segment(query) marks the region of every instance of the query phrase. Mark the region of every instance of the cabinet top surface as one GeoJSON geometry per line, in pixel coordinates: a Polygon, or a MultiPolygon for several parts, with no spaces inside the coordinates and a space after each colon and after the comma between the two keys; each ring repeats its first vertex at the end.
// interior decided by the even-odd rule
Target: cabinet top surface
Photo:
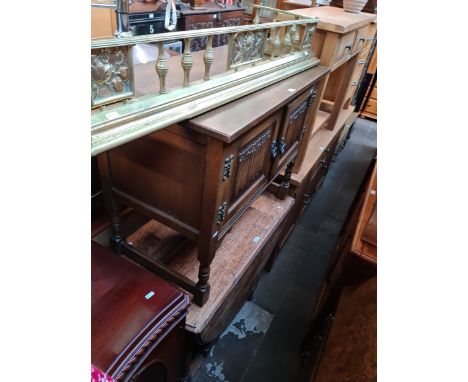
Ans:
{"type": "Polygon", "coordinates": [[[257,124],[290,101],[298,96],[329,71],[329,69],[322,66],[317,66],[258,91],[192,119],[188,122],[188,126],[195,130],[207,135],[214,137],[228,143],[232,142],[246,131],[257,124]]]}
{"type": "MultiPolygon", "coordinates": [[[[319,29],[339,33],[346,33],[366,25],[376,20],[377,16],[373,14],[361,12],[359,13],[353,13],[347,12],[340,8],[328,6],[319,7],[305,8],[291,10],[290,12],[300,15],[319,18],[320,20],[317,27],[319,29]]],[[[285,1],[285,4],[289,2],[294,3],[294,0],[290,1],[285,1]]]]}
{"type": "Polygon", "coordinates": [[[91,272],[92,280],[91,289],[92,315],[91,319],[92,341],[92,363],[102,370],[106,370],[122,352],[128,351],[138,345],[138,340],[141,336],[145,336],[158,328],[178,311],[185,308],[188,304],[187,296],[180,291],[149,271],[145,270],[92,241],[91,272]],[[126,348],[130,344],[130,349],[126,348]]]}

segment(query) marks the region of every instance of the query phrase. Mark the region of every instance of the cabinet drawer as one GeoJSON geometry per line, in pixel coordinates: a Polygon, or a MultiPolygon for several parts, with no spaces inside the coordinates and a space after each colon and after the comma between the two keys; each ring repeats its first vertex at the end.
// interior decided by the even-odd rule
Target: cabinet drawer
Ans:
{"type": "Polygon", "coordinates": [[[357,31],[356,34],[352,50],[354,52],[358,51],[363,48],[364,44],[365,45],[368,34],[368,26],[365,26],[357,31]]]}
{"type": "Polygon", "coordinates": [[[369,99],[367,104],[365,108],[365,111],[373,114],[377,114],[377,101],[372,99],[369,99]]]}
{"type": "Polygon", "coordinates": [[[351,52],[352,51],[356,36],[356,32],[350,32],[350,33],[343,35],[339,40],[339,44],[338,49],[336,54],[335,63],[340,61],[348,56],[351,52]]]}
{"type": "Polygon", "coordinates": [[[273,158],[271,152],[272,143],[277,137],[281,119],[281,109],[262,122],[255,128],[242,136],[226,147],[224,154],[224,160],[221,177],[222,187],[222,200],[219,209],[218,220],[218,224],[221,229],[225,225],[240,212],[247,208],[249,203],[252,199],[263,187],[267,185],[270,179],[270,170],[273,162],[273,158]]]}
{"type": "Polygon", "coordinates": [[[376,100],[377,98],[377,88],[376,86],[372,89],[370,97],[371,98],[376,100]]]}

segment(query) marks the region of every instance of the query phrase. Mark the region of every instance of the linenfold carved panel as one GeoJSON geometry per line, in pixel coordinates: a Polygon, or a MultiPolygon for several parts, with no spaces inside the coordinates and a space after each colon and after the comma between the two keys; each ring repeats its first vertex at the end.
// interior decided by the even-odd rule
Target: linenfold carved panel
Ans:
{"type": "Polygon", "coordinates": [[[229,49],[228,62],[229,68],[232,68],[262,60],[264,54],[266,38],[266,33],[265,29],[260,31],[237,32],[232,38],[230,42],[229,49]]]}
{"type": "Polygon", "coordinates": [[[244,146],[239,149],[237,159],[237,171],[235,187],[234,186],[233,201],[250,187],[255,181],[261,177],[265,161],[269,155],[269,150],[274,124],[265,130],[244,146]]]}
{"type": "Polygon", "coordinates": [[[305,130],[305,125],[306,121],[305,119],[309,106],[308,98],[306,99],[290,114],[288,130],[288,135],[289,137],[288,142],[288,146],[292,144],[294,141],[298,141],[302,139],[303,134],[303,130],[305,130]]]}
{"type": "Polygon", "coordinates": [[[91,51],[91,95],[92,106],[97,106],[103,104],[120,100],[130,98],[134,95],[133,82],[131,77],[133,72],[132,65],[132,60],[130,51],[132,47],[116,47],[112,48],[95,49],[91,51]]]}

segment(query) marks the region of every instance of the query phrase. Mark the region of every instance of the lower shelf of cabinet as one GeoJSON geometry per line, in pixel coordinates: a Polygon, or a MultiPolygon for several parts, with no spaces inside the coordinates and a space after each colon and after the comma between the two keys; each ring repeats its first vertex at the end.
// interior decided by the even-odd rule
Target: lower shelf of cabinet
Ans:
{"type": "MultiPolygon", "coordinates": [[[[210,270],[210,295],[208,300],[202,308],[194,304],[190,306],[186,321],[186,330],[198,336],[203,342],[208,343],[215,339],[225,328],[247,296],[256,278],[263,268],[279,236],[281,225],[294,204],[294,199],[288,196],[283,200],[278,199],[272,194],[265,191],[249,208],[226,235],[217,251],[210,270]]],[[[151,220],[128,238],[134,247],[140,249],[144,246],[147,256],[158,260],[163,246],[167,252],[167,246],[158,244],[148,245],[151,238],[160,238],[164,236],[178,246],[179,252],[171,257],[167,266],[172,270],[194,281],[198,280],[198,271],[197,248],[195,242],[184,246],[180,240],[176,240],[177,233],[157,222],[151,220]]]]}

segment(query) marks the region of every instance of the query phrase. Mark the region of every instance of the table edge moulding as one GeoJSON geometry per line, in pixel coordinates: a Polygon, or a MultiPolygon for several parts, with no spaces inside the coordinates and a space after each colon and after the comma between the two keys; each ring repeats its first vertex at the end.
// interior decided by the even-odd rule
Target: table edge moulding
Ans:
{"type": "Polygon", "coordinates": [[[142,372],[148,373],[153,363],[161,363],[165,366],[169,380],[174,382],[183,374],[183,347],[185,320],[189,303],[189,296],[152,273],[111,252],[106,248],[92,241],[91,246],[91,272],[92,276],[91,297],[92,301],[91,328],[91,362],[117,381],[126,381],[131,380],[142,372]],[[176,358],[164,359],[163,354],[170,354],[176,358]]]}

